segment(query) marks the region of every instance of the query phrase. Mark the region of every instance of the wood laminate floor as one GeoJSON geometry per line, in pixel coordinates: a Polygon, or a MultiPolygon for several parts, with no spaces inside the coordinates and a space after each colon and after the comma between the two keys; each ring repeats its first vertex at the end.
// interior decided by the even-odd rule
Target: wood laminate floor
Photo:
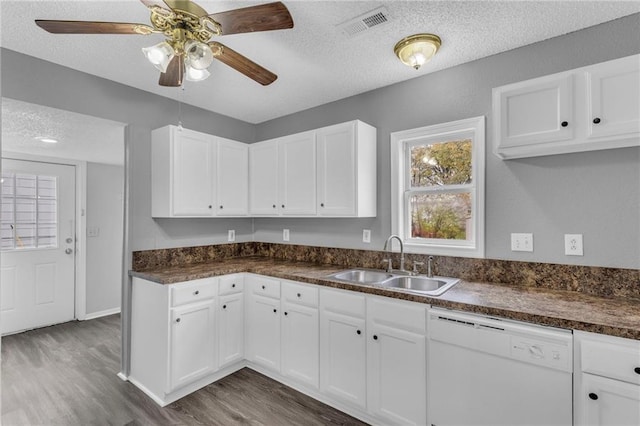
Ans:
{"type": "Polygon", "coordinates": [[[160,407],[130,383],[120,380],[117,376],[120,364],[120,316],[115,315],[94,320],[68,323],[31,331],[2,338],[2,369],[1,373],[2,411],[2,425],[236,425],[363,425],[364,423],[249,369],[243,369],[164,408],[160,407]]]}

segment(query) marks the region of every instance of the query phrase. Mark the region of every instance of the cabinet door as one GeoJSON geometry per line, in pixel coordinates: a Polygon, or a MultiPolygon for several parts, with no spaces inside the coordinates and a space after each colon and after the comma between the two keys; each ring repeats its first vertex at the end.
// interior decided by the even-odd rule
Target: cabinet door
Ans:
{"type": "Polygon", "coordinates": [[[213,216],[213,184],[214,180],[213,167],[213,150],[216,144],[209,135],[184,129],[172,128],[172,165],[173,169],[171,186],[172,198],[172,213],[176,216],[213,216]]]}
{"type": "Polygon", "coordinates": [[[331,397],[363,409],[366,405],[366,347],[365,320],[344,315],[323,309],[320,315],[320,385],[321,391],[331,397]]]}
{"type": "Polygon", "coordinates": [[[393,423],[422,425],[426,423],[426,367],[425,336],[398,329],[378,325],[368,329],[367,359],[368,376],[367,387],[368,408],[374,415],[393,423]]]}
{"type": "Polygon", "coordinates": [[[250,198],[250,211],[251,215],[276,215],[280,212],[278,193],[279,168],[278,161],[278,140],[272,140],[253,144],[249,146],[249,162],[250,184],[249,194],[250,198]]]}
{"type": "Polygon", "coordinates": [[[280,304],[279,300],[252,294],[249,297],[247,306],[248,312],[248,322],[246,326],[247,332],[247,337],[246,358],[250,361],[259,364],[276,371],[280,371],[280,347],[281,343],[280,328],[280,304]]]}
{"type": "Polygon", "coordinates": [[[356,201],[357,197],[356,188],[357,171],[355,131],[355,123],[351,122],[320,129],[317,133],[318,178],[318,214],[325,216],[348,216],[356,214],[356,201]]]}
{"type": "Polygon", "coordinates": [[[215,206],[216,215],[221,216],[240,216],[248,214],[248,147],[246,144],[220,138],[217,138],[216,173],[215,179],[216,185],[216,198],[217,202],[215,206]]]}
{"type": "Polygon", "coordinates": [[[569,73],[565,73],[502,87],[494,90],[493,98],[498,146],[498,151],[502,148],[516,147],[525,145],[540,144],[571,139],[574,135],[575,121],[573,114],[573,76],[569,73]]]}
{"type": "Polygon", "coordinates": [[[592,426],[635,426],[640,424],[640,386],[606,378],[589,374],[582,374],[582,391],[577,400],[579,411],[578,416],[582,415],[582,419],[578,418],[576,424],[592,426]]]}
{"type": "Polygon", "coordinates": [[[602,137],[632,135],[640,133],[640,59],[639,55],[634,56],[604,63],[586,69],[589,99],[588,137],[602,137]]]}
{"type": "Polygon", "coordinates": [[[219,356],[219,363],[221,368],[243,359],[244,357],[244,297],[243,292],[220,297],[219,306],[219,356]]]}
{"type": "Polygon", "coordinates": [[[316,215],[316,159],[315,132],[311,131],[286,137],[279,139],[279,156],[280,176],[279,185],[280,207],[283,215],[316,215]]]}
{"type": "Polygon", "coordinates": [[[215,319],[215,299],[210,299],[209,301],[191,304],[172,309],[170,332],[169,382],[167,392],[171,392],[176,389],[215,371],[217,367],[215,347],[216,336],[215,319]]]}
{"type": "Polygon", "coordinates": [[[282,321],[282,371],[283,375],[291,377],[317,389],[319,382],[319,322],[317,309],[292,303],[282,303],[283,314],[282,321]]]}

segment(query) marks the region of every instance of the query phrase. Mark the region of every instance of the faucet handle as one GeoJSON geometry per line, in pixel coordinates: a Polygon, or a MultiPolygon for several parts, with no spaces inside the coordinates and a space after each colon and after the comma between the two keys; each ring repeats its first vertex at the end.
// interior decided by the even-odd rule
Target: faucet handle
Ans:
{"type": "Polygon", "coordinates": [[[413,263],[413,267],[412,272],[416,275],[419,273],[418,266],[422,266],[426,263],[418,261],[414,261],[413,263]]]}
{"type": "Polygon", "coordinates": [[[391,272],[392,268],[392,259],[390,258],[386,259],[383,259],[381,263],[385,264],[387,265],[386,270],[387,272],[391,272]]]}

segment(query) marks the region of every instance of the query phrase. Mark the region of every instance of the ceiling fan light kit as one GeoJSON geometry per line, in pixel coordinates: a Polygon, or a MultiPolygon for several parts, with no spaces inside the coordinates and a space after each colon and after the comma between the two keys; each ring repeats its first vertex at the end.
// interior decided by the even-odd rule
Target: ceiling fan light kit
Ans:
{"type": "Polygon", "coordinates": [[[181,86],[184,78],[190,81],[201,81],[209,77],[210,73],[207,69],[215,59],[233,68],[262,85],[268,85],[277,79],[277,75],[218,42],[210,41],[211,37],[231,34],[288,29],[293,28],[293,20],[287,8],[280,2],[242,8],[214,14],[210,14],[191,0],[163,0],[166,7],[155,0],[140,0],[151,12],[151,27],[146,24],[81,21],[35,20],[36,24],[48,32],[56,34],[135,34],[139,35],[164,34],[166,40],[153,46],[142,48],[143,53],[149,62],[161,72],[159,85],[173,87],[181,86]]]}
{"type": "Polygon", "coordinates": [[[401,62],[418,70],[423,65],[433,57],[441,46],[441,41],[440,37],[434,34],[423,33],[409,36],[404,38],[397,43],[394,48],[394,52],[401,62]]]}

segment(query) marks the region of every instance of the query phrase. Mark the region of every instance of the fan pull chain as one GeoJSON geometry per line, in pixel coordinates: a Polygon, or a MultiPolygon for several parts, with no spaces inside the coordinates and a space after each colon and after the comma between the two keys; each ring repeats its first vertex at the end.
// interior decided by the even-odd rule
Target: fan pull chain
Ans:
{"type": "Polygon", "coordinates": [[[183,83],[180,88],[180,92],[178,102],[178,128],[181,132],[183,128],[182,123],[182,103],[184,95],[184,93],[185,87],[183,83]]]}

